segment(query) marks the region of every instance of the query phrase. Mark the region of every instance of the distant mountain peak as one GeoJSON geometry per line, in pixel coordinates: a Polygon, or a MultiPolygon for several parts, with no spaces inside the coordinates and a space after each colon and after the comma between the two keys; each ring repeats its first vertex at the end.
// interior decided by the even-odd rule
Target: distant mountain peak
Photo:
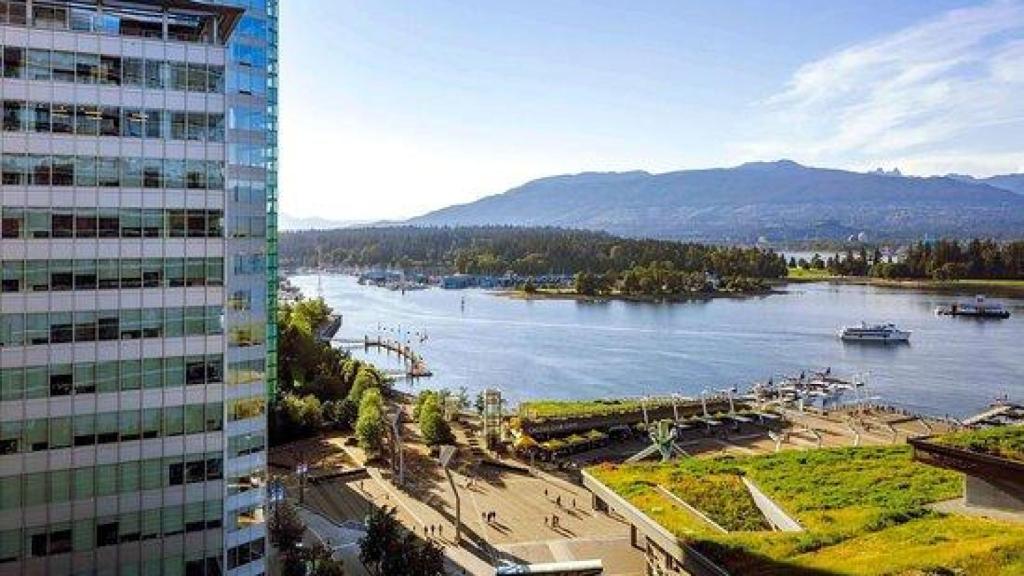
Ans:
{"type": "Polygon", "coordinates": [[[971,236],[1020,237],[1024,226],[1024,197],[1013,192],[1010,183],[959,180],[939,177],[924,178],[904,177],[897,171],[864,173],[811,167],[784,159],[766,162],[751,162],[732,168],[685,170],[654,174],[643,172],[591,172],[537,179],[502,193],[465,204],[446,208],[409,220],[412,225],[437,226],[513,225],[576,228],[606,231],[617,235],[723,242],[753,242],[762,236],[771,241],[841,239],[864,232],[873,238],[914,239],[925,235],[956,237],[971,236]]]}
{"type": "Polygon", "coordinates": [[[738,168],[743,169],[803,169],[807,167],[790,159],[780,159],[773,161],[758,161],[748,162],[740,165],[738,168]]]}
{"type": "Polygon", "coordinates": [[[297,217],[283,212],[279,214],[278,223],[278,228],[283,231],[298,230],[319,230],[343,228],[361,225],[368,225],[372,221],[348,220],[335,220],[327,218],[317,217],[297,217]]]}
{"type": "Polygon", "coordinates": [[[895,167],[891,170],[887,171],[882,167],[877,167],[874,171],[870,172],[872,174],[884,176],[902,177],[903,175],[899,168],[895,167]]]}

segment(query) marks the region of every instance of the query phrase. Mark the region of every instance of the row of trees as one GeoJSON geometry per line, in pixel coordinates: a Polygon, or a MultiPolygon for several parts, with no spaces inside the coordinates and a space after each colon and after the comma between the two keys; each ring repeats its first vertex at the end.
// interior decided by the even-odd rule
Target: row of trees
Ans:
{"type": "Polygon", "coordinates": [[[370,388],[363,392],[359,401],[358,414],[355,425],[355,433],[360,446],[371,456],[380,453],[383,449],[383,443],[386,432],[386,424],[384,418],[384,402],[379,388],[370,388]]]}
{"type": "Polygon", "coordinates": [[[760,278],[780,278],[786,275],[786,261],[773,251],[751,248],[717,246],[662,240],[621,238],[602,232],[553,228],[483,226],[479,227],[397,227],[288,232],[281,236],[280,256],[283,266],[388,266],[426,271],[500,275],[510,271],[520,275],[566,274],[587,271],[597,274],[622,271],[654,263],[671,262],[675,269],[691,272],[709,272],[722,277],[737,276],[760,278]]]}
{"type": "Polygon", "coordinates": [[[730,276],[719,279],[714,278],[703,272],[676,269],[672,262],[668,261],[633,267],[620,274],[613,271],[600,274],[581,272],[576,274],[574,280],[574,289],[577,294],[586,295],[598,295],[621,294],[631,296],[677,296],[689,294],[704,294],[718,292],[731,292],[742,293],[762,291],[768,287],[764,279],[741,276],[730,276]]]}
{"type": "Polygon", "coordinates": [[[326,427],[350,430],[355,426],[365,391],[372,389],[380,390],[388,384],[382,374],[372,365],[352,358],[316,338],[317,329],[327,320],[332,312],[322,299],[304,298],[280,307],[278,317],[279,345],[278,399],[274,408],[275,417],[271,421],[271,440],[276,441],[314,434],[326,427]]]}
{"type": "MultiPolygon", "coordinates": [[[[388,382],[374,366],[351,358],[316,338],[317,329],[328,319],[332,311],[321,299],[302,299],[280,307],[278,318],[279,340],[279,396],[276,408],[276,430],[271,431],[271,440],[315,433],[327,425],[353,429],[361,447],[371,455],[381,453],[386,433],[384,394],[388,382]]],[[[443,553],[433,542],[420,539],[400,527],[393,509],[374,509],[367,519],[367,535],[360,540],[360,560],[375,576],[441,576],[445,573],[443,553]]],[[[281,572],[284,576],[345,576],[343,563],[333,559],[331,550],[324,545],[301,546],[305,526],[294,507],[286,501],[276,504],[268,526],[271,540],[280,552],[281,572]]],[[[451,433],[441,411],[444,399],[439,393],[423,394],[418,409],[421,429],[430,431],[428,444],[451,442],[451,433]]]]}
{"type": "Polygon", "coordinates": [[[856,254],[852,249],[847,249],[844,258],[838,253],[823,260],[820,254],[815,253],[811,260],[790,258],[789,267],[794,268],[799,267],[805,269],[827,270],[831,275],[846,276],[864,276],[869,274],[873,265],[883,263],[883,257],[879,249],[875,248],[870,258],[866,246],[861,246],[856,254]]]}
{"type": "Polygon", "coordinates": [[[974,239],[966,243],[953,240],[941,240],[934,242],[921,242],[911,245],[904,256],[897,261],[888,261],[876,247],[869,256],[867,248],[862,246],[856,253],[848,249],[844,257],[839,254],[823,259],[817,254],[810,260],[790,261],[790,266],[827,270],[834,275],[853,276],[871,276],[885,278],[953,280],[966,278],[979,279],[1024,279],[1024,241],[998,243],[993,240],[974,239]]]}
{"type": "Polygon", "coordinates": [[[883,263],[871,271],[874,276],[896,278],[932,278],[944,280],[965,278],[980,279],[1024,279],[1024,241],[1020,241],[1001,244],[991,240],[974,239],[966,243],[949,240],[942,240],[932,243],[918,243],[908,249],[906,257],[895,263],[883,263]]]}

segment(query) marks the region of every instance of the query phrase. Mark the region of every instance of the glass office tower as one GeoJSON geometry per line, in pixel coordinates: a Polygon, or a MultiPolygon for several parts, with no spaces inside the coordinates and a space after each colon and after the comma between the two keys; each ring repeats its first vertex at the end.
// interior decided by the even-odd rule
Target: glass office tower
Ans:
{"type": "Polygon", "coordinates": [[[187,0],[133,0],[112,2],[0,0],[0,99],[4,108],[0,141],[0,574],[262,574],[265,570],[264,488],[268,373],[268,339],[275,284],[271,283],[275,161],[274,77],[276,37],[276,8],[263,2],[206,2],[187,0]]]}

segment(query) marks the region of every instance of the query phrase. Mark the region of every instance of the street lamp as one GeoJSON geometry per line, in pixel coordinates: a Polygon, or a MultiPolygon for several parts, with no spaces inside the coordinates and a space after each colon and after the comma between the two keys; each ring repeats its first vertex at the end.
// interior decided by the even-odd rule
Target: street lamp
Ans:
{"type": "Polygon", "coordinates": [[[275,524],[280,528],[280,508],[281,503],[285,498],[285,488],[280,478],[274,477],[269,481],[267,488],[268,499],[272,506],[274,511],[274,516],[275,524]]]}
{"type": "MultiPolygon", "coordinates": [[[[393,451],[397,453],[397,460],[398,486],[404,486],[404,474],[405,470],[404,463],[404,455],[399,425],[401,413],[396,411],[396,413],[388,414],[387,418],[391,426],[394,441],[393,446],[393,451]]],[[[396,463],[393,458],[392,465],[394,467],[396,463]]]]}
{"type": "Polygon", "coordinates": [[[309,472],[309,466],[307,462],[303,461],[296,466],[296,474],[298,475],[300,488],[299,499],[299,504],[304,504],[304,493],[306,478],[309,472]]]}
{"type": "Polygon", "coordinates": [[[455,500],[456,519],[455,526],[456,531],[454,544],[458,545],[461,541],[461,506],[460,499],[449,465],[456,452],[457,448],[452,445],[442,445],[439,449],[439,459],[451,487],[455,500]]]}
{"type": "Polygon", "coordinates": [[[717,392],[720,394],[726,395],[729,405],[730,415],[735,415],[735,410],[733,396],[737,391],[737,388],[734,386],[730,388],[720,389],[717,392]]]}
{"type": "Polygon", "coordinates": [[[276,506],[278,504],[285,499],[285,489],[281,480],[276,477],[270,481],[267,488],[269,501],[276,506]]]}

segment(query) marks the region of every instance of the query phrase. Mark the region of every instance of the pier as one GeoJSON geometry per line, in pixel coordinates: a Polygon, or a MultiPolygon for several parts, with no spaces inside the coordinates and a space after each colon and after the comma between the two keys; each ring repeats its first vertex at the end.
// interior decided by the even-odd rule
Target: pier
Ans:
{"type": "Polygon", "coordinates": [[[405,363],[406,369],[405,376],[413,378],[431,377],[432,373],[422,357],[414,351],[410,345],[404,345],[395,340],[384,339],[379,336],[372,338],[368,336],[364,336],[363,343],[364,349],[377,348],[382,349],[389,353],[394,353],[405,363]]]}

